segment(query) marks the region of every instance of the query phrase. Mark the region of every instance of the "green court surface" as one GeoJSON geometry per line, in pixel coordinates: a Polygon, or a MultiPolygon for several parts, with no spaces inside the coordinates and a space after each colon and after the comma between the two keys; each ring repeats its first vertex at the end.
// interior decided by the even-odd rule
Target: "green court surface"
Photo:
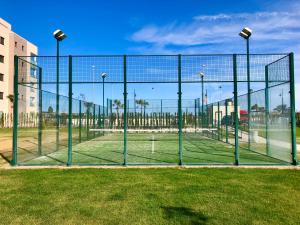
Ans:
{"type": "MultiPolygon", "coordinates": [[[[179,163],[178,133],[129,133],[127,141],[127,164],[132,165],[166,164],[175,165],[179,163]]],[[[124,135],[121,133],[108,133],[103,136],[96,137],[90,140],[78,144],[78,139],[73,138],[72,161],[73,165],[124,165],[124,135]]],[[[183,135],[183,164],[189,165],[198,164],[234,164],[235,160],[234,150],[234,146],[196,133],[187,133],[183,135]]],[[[29,155],[27,150],[25,156],[18,163],[22,165],[55,165],[66,164],[68,156],[67,147],[67,143],[62,141],[60,151],[49,151],[43,152],[39,157],[33,150],[29,155]]],[[[239,148],[240,164],[289,164],[282,161],[254,151],[245,150],[244,148],[239,148]]],[[[54,146],[54,144],[48,144],[48,146],[54,146]]]]}

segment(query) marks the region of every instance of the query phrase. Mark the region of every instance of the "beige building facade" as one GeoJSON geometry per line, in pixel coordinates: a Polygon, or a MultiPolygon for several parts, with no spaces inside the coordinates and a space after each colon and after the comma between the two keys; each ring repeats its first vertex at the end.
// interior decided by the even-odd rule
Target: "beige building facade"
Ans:
{"type": "Polygon", "coordinates": [[[37,111],[37,92],[35,87],[37,72],[35,67],[33,66],[36,62],[36,57],[38,53],[38,48],[36,46],[17,34],[13,32],[10,24],[1,18],[0,19],[0,113],[12,113],[12,103],[8,96],[13,96],[14,68],[14,55],[23,56],[30,56],[30,63],[25,63],[19,62],[19,71],[23,71],[22,75],[26,81],[28,86],[32,85],[32,88],[25,87],[19,86],[19,112],[24,112],[28,113],[37,111]]]}

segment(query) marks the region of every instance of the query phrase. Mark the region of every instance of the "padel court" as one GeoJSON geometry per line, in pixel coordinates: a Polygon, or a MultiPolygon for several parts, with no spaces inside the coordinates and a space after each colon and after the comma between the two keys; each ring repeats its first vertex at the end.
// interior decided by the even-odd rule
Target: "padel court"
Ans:
{"type": "Polygon", "coordinates": [[[295,135],[294,59],[292,54],[254,54],[249,56],[241,54],[205,55],[136,55],[62,56],[58,57],[42,56],[15,57],[15,93],[14,116],[14,137],[11,161],[13,165],[148,165],[286,165],[297,164],[295,135]]]}

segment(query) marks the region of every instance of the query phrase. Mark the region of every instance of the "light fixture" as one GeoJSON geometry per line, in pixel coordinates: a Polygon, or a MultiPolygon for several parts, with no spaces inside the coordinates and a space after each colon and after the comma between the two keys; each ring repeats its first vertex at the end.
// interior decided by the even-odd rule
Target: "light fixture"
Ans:
{"type": "Polygon", "coordinates": [[[246,27],[244,28],[243,28],[241,32],[239,34],[240,36],[246,39],[249,39],[252,33],[252,30],[250,28],[246,27]]]}
{"type": "Polygon", "coordinates": [[[63,40],[67,37],[65,33],[62,31],[58,29],[59,30],[54,31],[53,34],[54,38],[58,41],[62,41],[63,40]]]}
{"type": "Polygon", "coordinates": [[[107,77],[107,73],[102,73],[101,76],[103,79],[107,77]]]}

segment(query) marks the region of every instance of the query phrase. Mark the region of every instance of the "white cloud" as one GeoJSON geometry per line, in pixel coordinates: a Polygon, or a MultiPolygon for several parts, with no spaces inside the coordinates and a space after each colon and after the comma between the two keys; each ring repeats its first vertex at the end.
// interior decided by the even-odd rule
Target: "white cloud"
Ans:
{"type": "Polygon", "coordinates": [[[251,14],[248,13],[232,14],[203,15],[194,17],[191,23],[187,24],[183,23],[182,24],[174,23],[165,25],[161,27],[153,25],[148,25],[137,31],[131,37],[131,41],[149,43],[159,45],[173,45],[190,46],[229,42],[232,38],[236,38],[237,34],[244,25],[254,28],[254,32],[253,39],[262,41],[269,40],[287,40],[300,38],[300,13],[288,12],[259,12],[251,14]]]}
{"type": "Polygon", "coordinates": [[[131,51],[146,53],[162,53],[166,54],[183,53],[189,54],[200,53],[222,53],[239,52],[244,51],[244,47],[238,34],[242,27],[247,26],[253,29],[253,34],[251,38],[252,43],[251,48],[252,52],[256,52],[260,53],[267,52],[295,52],[295,59],[296,97],[296,107],[300,109],[300,78],[298,75],[300,72],[300,64],[296,63],[300,60],[300,31],[300,2],[292,2],[290,5],[286,4],[276,10],[251,13],[221,13],[213,15],[200,15],[193,17],[189,23],[181,23],[175,22],[161,26],[153,25],[146,25],[132,34],[130,39],[136,43],[137,47],[131,48],[131,51]]]}

